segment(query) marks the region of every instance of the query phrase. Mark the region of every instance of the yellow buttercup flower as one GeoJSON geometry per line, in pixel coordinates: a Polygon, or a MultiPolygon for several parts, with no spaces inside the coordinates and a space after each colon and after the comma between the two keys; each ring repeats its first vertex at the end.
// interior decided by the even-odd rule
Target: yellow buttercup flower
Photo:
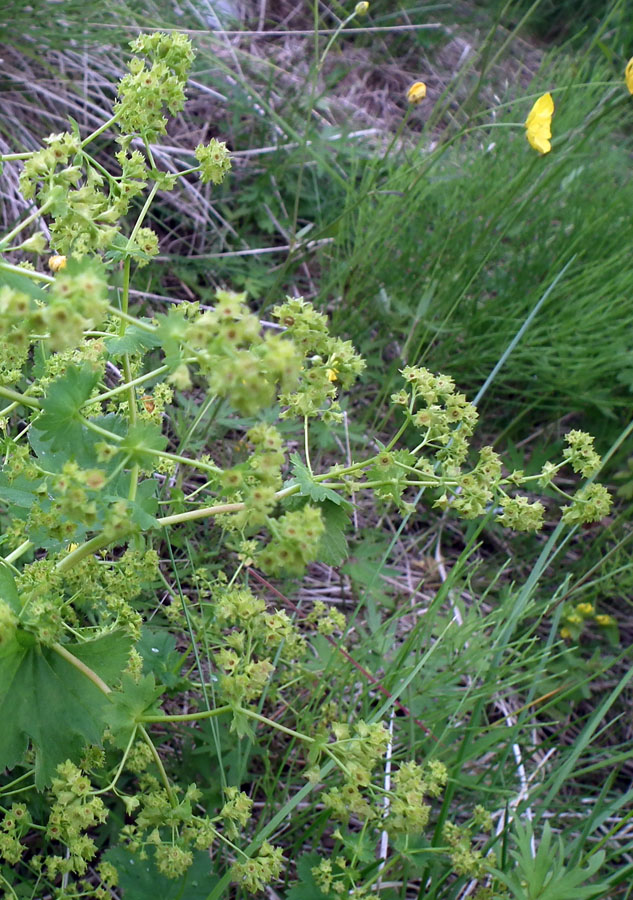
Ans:
{"type": "Polygon", "coordinates": [[[525,123],[527,140],[533,148],[543,155],[551,151],[551,122],[554,111],[554,103],[550,93],[546,93],[537,99],[532,108],[525,123]]]}
{"type": "Polygon", "coordinates": [[[67,259],[65,255],[53,255],[48,261],[48,266],[51,271],[56,272],[66,267],[67,259]]]}
{"type": "Polygon", "coordinates": [[[629,93],[633,94],[633,57],[628,62],[625,68],[625,80],[629,93]]]}
{"type": "Polygon", "coordinates": [[[576,611],[583,616],[590,616],[594,614],[595,609],[592,603],[585,602],[579,603],[576,607],[576,611]]]}
{"type": "Polygon", "coordinates": [[[407,99],[409,103],[416,104],[420,103],[426,96],[427,90],[426,84],[423,82],[414,82],[409,88],[407,92],[407,99]]]}

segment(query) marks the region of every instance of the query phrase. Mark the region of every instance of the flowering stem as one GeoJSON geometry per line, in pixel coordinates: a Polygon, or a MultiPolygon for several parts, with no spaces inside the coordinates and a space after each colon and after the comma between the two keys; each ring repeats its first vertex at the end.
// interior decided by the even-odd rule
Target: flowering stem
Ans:
{"type": "Polygon", "coordinates": [[[132,732],[129,740],[118,767],[111,782],[104,788],[93,792],[95,796],[106,793],[114,788],[119,778],[120,777],[136,736],[136,726],[132,732]]]}
{"type": "Polygon", "coordinates": [[[304,443],[306,463],[307,468],[311,475],[313,474],[312,469],[310,456],[309,443],[308,421],[308,417],[306,415],[304,418],[304,443]]]}
{"type": "MultiPolygon", "coordinates": [[[[158,182],[155,182],[138,217],[133,229],[128,240],[127,249],[129,250],[135,239],[138,232],[155,196],[158,189],[158,182]]],[[[124,310],[127,312],[127,303],[124,310]]]]}
{"type": "Polygon", "coordinates": [[[155,326],[138,319],[119,308],[109,305],[108,310],[110,314],[149,333],[153,333],[157,330],[155,326]]]}
{"type": "Polygon", "coordinates": [[[37,151],[27,151],[29,152],[17,153],[12,153],[8,154],[0,155],[0,162],[17,161],[22,160],[29,159],[34,156],[37,151]]]}
{"type": "Polygon", "coordinates": [[[137,721],[144,724],[155,723],[168,723],[191,722],[203,719],[213,718],[222,714],[233,711],[234,707],[230,705],[226,705],[221,707],[217,707],[211,710],[205,710],[198,712],[185,714],[165,715],[147,715],[139,717],[137,721]]]}
{"type": "Polygon", "coordinates": [[[0,269],[7,272],[31,279],[31,280],[44,282],[50,284],[54,283],[55,279],[51,276],[15,265],[8,263],[4,261],[0,261],[0,269]]]}
{"type": "Polygon", "coordinates": [[[346,19],[342,20],[328,41],[317,65],[317,71],[321,70],[328,54],[333,44],[340,33],[345,27],[350,22],[355,18],[357,12],[352,12],[346,19]]]}
{"type": "Polygon", "coordinates": [[[113,542],[113,538],[102,533],[87,541],[75,549],[57,563],[55,568],[57,572],[64,572],[73,568],[73,566],[80,562],[86,557],[96,551],[104,548],[113,542]]]}
{"type": "Polygon", "coordinates": [[[90,405],[107,400],[116,395],[155,378],[157,378],[169,371],[169,366],[163,365],[152,371],[122,384],[117,387],[90,398],[84,403],[84,407],[90,405]]]}
{"type": "Polygon", "coordinates": [[[101,126],[81,142],[81,150],[85,147],[100,135],[107,130],[117,121],[120,116],[120,112],[116,113],[101,126]]]}
{"type": "Polygon", "coordinates": [[[3,237],[0,244],[4,245],[9,243],[13,238],[34,221],[45,213],[53,204],[53,200],[49,199],[41,207],[37,209],[11,231],[3,237]]]}
{"type": "Polygon", "coordinates": [[[286,727],[262,715],[248,709],[239,706],[237,711],[248,717],[254,719],[280,731],[288,735],[308,743],[315,743],[315,738],[312,738],[307,735],[286,727]]]}
{"type": "Polygon", "coordinates": [[[14,402],[27,407],[38,410],[42,408],[40,401],[34,398],[31,398],[10,388],[0,385],[0,395],[14,402]]]}
{"type": "Polygon", "coordinates": [[[203,471],[207,471],[216,474],[222,474],[223,470],[219,467],[211,463],[206,463],[202,461],[164,451],[157,450],[152,448],[145,448],[146,452],[153,456],[191,466],[203,471]]]}
{"type": "Polygon", "coordinates": [[[145,728],[140,724],[139,730],[151,751],[154,761],[158,769],[172,807],[176,806],[177,802],[165,770],[157,750],[145,728]]]}
{"type": "Polygon", "coordinates": [[[21,556],[32,546],[32,542],[30,540],[26,540],[21,544],[14,550],[4,558],[4,562],[10,565],[21,556]]]}

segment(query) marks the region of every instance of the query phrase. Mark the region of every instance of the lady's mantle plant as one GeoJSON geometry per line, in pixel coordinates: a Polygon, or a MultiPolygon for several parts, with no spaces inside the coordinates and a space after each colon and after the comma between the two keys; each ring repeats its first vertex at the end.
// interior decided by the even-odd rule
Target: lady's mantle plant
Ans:
{"type": "MultiPolygon", "coordinates": [[[[601,466],[589,435],[570,431],[563,459],[534,476],[504,472],[494,449],[483,447],[473,467],[467,463],[478,413],[448,377],[407,365],[393,403],[396,432],[378,451],[319,472],[312,467],[310,429],[315,420],[334,425],[342,419],[341,400],[365,365],[350,343],[330,335],[326,318],[301,298],[286,298],[273,310],[280,330],[264,330],[241,294],[219,289],[212,310],[184,302],[147,319],[130,310],[130,279],[158,253],[159,237],[145,222],[157,192],[172,190],[181,178],[221,184],[232,164],[225,144],[215,139],[191,150],[195,165],[174,175],[157,167],[150,146],[165,132],[166,114],[180,111],[193,49],[183,35],[148,34],[134,40],[129,72],[120,83],[112,117],[86,138],[76,128],[48,137],[39,151],[4,156],[4,163],[22,162],[21,189],[35,209],[0,242],[0,382],[3,465],[0,479],[5,555],[0,568],[0,766],[11,771],[0,790],[0,879],[9,898],[28,884],[33,896],[109,898],[119,876],[103,841],[117,842],[170,878],[183,878],[198,853],[212,847],[214,871],[222,877],[255,892],[285,871],[282,849],[267,842],[264,823],[246,851],[253,801],[237,784],[228,784],[215,807],[195,784],[180,784],[157,749],[156,724],[163,741],[170,728],[215,718],[242,737],[264,726],[295,742],[308,779],[344,835],[361,832],[365,841],[384,830],[397,842],[422,835],[447,775],[440,761],[401,762],[386,794],[377,779],[390,737],[381,721],[341,721],[326,711],[311,735],[293,729],[292,694],[310,678],[303,664],[310,634],[281,610],[270,609],[239,577],[251,565],[270,575],[298,575],[322,553],[344,559],[343,525],[360,491],[409,513],[413,496],[423,488],[438,507],[472,519],[495,509],[498,521],[516,530],[538,530],[545,506],[518,489],[551,485],[563,465],[587,478],[601,466]],[[169,602],[156,605],[157,621],[190,638],[161,671],[153,664],[140,600],[164,581],[158,559],[169,533],[195,520],[209,520],[237,561],[233,577],[204,569],[194,573],[195,597],[170,589],[169,602]],[[197,459],[180,453],[164,423],[175,393],[196,403],[200,414],[213,403],[235,416],[234,440],[197,459]],[[95,141],[107,131],[119,147],[107,167],[91,154],[95,141]],[[37,219],[47,222],[51,247],[40,232],[23,237],[37,219]],[[50,275],[26,260],[48,254],[50,275]],[[297,424],[302,452],[294,451],[296,434],[283,421],[297,424]],[[263,712],[286,708],[285,722],[263,712]],[[164,693],[170,695],[169,714],[160,704],[164,693]],[[177,701],[187,693],[187,712],[177,701]]],[[[357,880],[358,853],[344,851],[314,867],[312,875],[324,893],[371,896],[379,871],[357,880]]],[[[446,827],[446,848],[456,872],[482,878],[494,861],[473,847],[467,825],[446,827]]],[[[609,511],[610,499],[604,487],[592,482],[565,499],[562,516],[571,525],[598,520],[609,511]]],[[[307,621],[313,632],[344,633],[345,618],[317,606],[307,621]]],[[[479,810],[472,823],[481,830],[486,814],[479,810]]]]}

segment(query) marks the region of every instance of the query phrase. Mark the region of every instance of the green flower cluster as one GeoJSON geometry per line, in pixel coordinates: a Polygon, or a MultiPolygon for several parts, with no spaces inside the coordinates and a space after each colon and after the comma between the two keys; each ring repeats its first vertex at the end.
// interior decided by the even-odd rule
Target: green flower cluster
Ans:
{"type": "Polygon", "coordinates": [[[272,658],[273,654],[278,658],[277,665],[294,662],[305,654],[307,644],[286,614],[279,610],[268,612],[264,601],[253,594],[248,588],[226,587],[217,582],[213,591],[213,603],[206,605],[200,627],[205,628],[208,644],[214,651],[216,661],[222,672],[219,682],[219,694],[224,701],[239,706],[258,700],[275,669],[272,658]]]}
{"type": "Polygon", "coordinates": [[[243,886],[249,891],[255,893],[261,891],[269,884],[280,876],[285,865],[281,847],[275,847],[265,840],[255,856],[235,863],[232,867],[232,876],[234,881],[243,886]]]}
{"type": "Polygon", "coordinates": [[[200,165],[200,178],[203,183],[211,182],[216,185],[221,183],[231,169],[231,164],[230,155],[225,142],[221,142],[214,138],[207,145],[199,144],[195,150],[195,156],[200,165]]]}
{"type": "Polygon", "coordinates": [[[231,501],[241,501],[245,503],[245,510],[231,517],[227,524],[231,528],[241,530],[247,527],[257,527],[265,523],[277,502],[276,492],[282,484],[281,468],[285,459],[281,434],[274,426],[262,423],[250,429],[246,434],[246,438],[250,452],[247,460],[223,471],[221,478],[222,494],[231,501]]]}
{"type": "Polygon", "coordinates": [[[470,829],[447,822],[443,828],[443,836],[450,848],[449,855],[454,869],[457,874],[476,879],[483,878],[488,872],[490,868],[496,865],[495,853],[491,852],[484,857],[481,851],[473,846],[473,837],[470,829]]]}
{"type": "Polygon", "coordinates": [[[290,298],[273,309],[273,314],[286,329],[286,334],[300,351],[304,360],[297,385],[290,392],[282,385],[283,393],[279,400],[286,408],[281,417],[320,418],[325,422],[341,421],[342,415],[340,404],[336,399],[339,387],[348,390],[365,368],[365,363],[357,353],[351,342],[330,336],[326,317],[301,298],[290,298]]]}
{"type": "Polygon", "coordinates": [[[45,147],[35,153],[25,161],[19,180],[21,193],[25,199],[33,199],[36,195],[37,185],[41,183],[46,186],[37,195],[41,201],[58,198],[70,184],[77,183],[81,171],[75,166],[69,165],[69,161],[80,152],[81,144],[77,135],[66,132],[51,135],[44,139],[45,147]]]}
{"type": "Polygon", "coordinates": [[[406,408],[407,416],[416,429],[421,432],[424,446],[433,450],[436,457],[446,467],[458,467],[465,461],[468,452],[469,442],[478,419],[478,414],[474,406],[468,402],[464,394],[457,393],[453,379],[445,375],[435,375],[423,367],[407,366],[402,371],[402,375],[409,389],[409,394],[401,392],[392,397],[393,402],[406,408]]]}
{"type": "Polygon", "coordinates": [[[108,285],[101,270],[95,264],[71,263],[67,269],[57,275],[48,295],[47,302],[40,312],[45,330],[48,332],[48,342],[51,349],[57,351],[76,347],[81,344],[84,338],[84,331],[99,327],[106,317],[108,306],[108,285]]]}
{"type": "Polygon", "coordinates": [[[571,526],[582,524],[587,524],[599,521],[609,514],[612,504],[612,498],[605,486],[601,484],[592,483],[581,488],[573,495],[571,505],[562,508],[562,521],[571,526]]]}
{"type": "Polygon", "coordinates": [[[98,824],[106,821],[108,812],[101,798],[93,794],[89,778],[75,765],[69,760],[57,767],[58,775],[53,781],[51,788],[53,799],[45,834],[50,841],[63,844],[68,850],[67,855],[51,854],[47,855],[45,865],[48,877],[53,879],[59,874],[85,874],[89,863],[97,854],[97,846],[93,838],[88,836],[87,832],[98,824]]]}
{"type": "Polygon", "coordinates": [[[580,430],[572,430],[565,435],[565,441],[569,446],[563,450],[563,457],[572,467],[575,472],[581,474],[585,477],[589,477],[597,473],[601,466],[601,459],[594,448],[594,437],[580,430]]]}
{"type": "Polygon", "coordinates": [[[374,770],[384,757],[389,741],[389,733],[382,722],[370,724],[358,719],[352,726],[346,723],[333,723],[331,729],[335,738],[334,743],[324,744],[324,735],[316,742],[310,756],[310,762],[315,763],[327,746],[328,755],[335,758],[344,777],[343,783],[340,787],[336,786],[322,793],[322,801],[334,818],[346,825],[352,815],[365,822],[374,821],[382,815],[382,809],[373,803],[372,774],[374,770]]]}
{"type": "Polygon", "coordinates": [[[299,575],[303,573],[307,564],[318,558],[319,542],[325,531],[325,524],[319,507],[307,504],[298,510],[290,511],[275,519],[269,517],[267,525],[272,537],[265,547],[255,555],[255,563],[265,571],[272,574],[283,573],[299,575]]]}
{"type": "Polygon", "coordinates": [[[272,404],[277,397],[277,384],[283,392],[296,383],[301,367],[301,358],[294,342],[281,336],[268,333],[262,336],[259,322],[245,304],[246,294],[221,290],[216,293],[216,307],[211,311],[206,311],[186,325],[183,316],[179,335],[174,315],[162,325],[165,332],[168,328],[172,339],[176,337],[195,352],[201,373],[207,376],[210,391],[217,395],[227,397],[236,409],[246,414],[252,414],[272,404]]]}
{"type": "Polygon", "coordinates": [[[90,619],[85,636],[90,638],[122,628],[135,640],[139,639],[142,619],[132,602],[155,580],[159,558],[154,550],[142,552],[128,550],[117,562],[102,566],[95,557],[90,556],[63,575],[56,569],[54,557],[39,559],[24,567],[17,581],[21,604],[20,627],[37,637],[38,642],[49,646],[60,640],[64,641],[66,628],[70,626],[74,632],[81,634],[87,613],[90,619]]]}
{"type": "Polygon", "coordinates": [[[115,116],[125,134],[138,133],[148,142],[165,133],[166,119],[162,113],[165,106],[173,116],[183,109],[185,97],[184,93],[190,67],[194,57],[190,41],[185,35],[176,32],[168,34],[157,32],[141,35],[129,44],[132,50],[147,57],[150,66],[136,55],[129,63],[130,72],[120,82],[118,88],[119,99],[115,105],[115,116]]]}
{"type": "Polygon", "coordinates": [[[9,810],[3,810],[4,814],[0,822],[0,856],[8,865],[15,866],[19,863],[27,847],[20,841],[28,831],[31,819],[26,806],[21,803],[13,803],[9,810]]]}
{"type": "Polygon", "coordinates": [[[30,299],[26,294],[8,287],[0,287],[0,384],[9,385],[17,383],[22,376],[22,370],[27,361],[32,343],[31,333],[34,329],[35,311],[30,299]]]}
{"type": "Polygon", "coordinates": [[[413,835],[421,833],[428,824],[431,807],[423,801],[426,795],[435,798],[440,796],[447,781],[448,775],[445,765],[437,760],[430,760],[423,767],[412,761],[403,763],[393,777],[393,793],[385,826],[389,833],[394,835],[403,834],[413,835]]]}

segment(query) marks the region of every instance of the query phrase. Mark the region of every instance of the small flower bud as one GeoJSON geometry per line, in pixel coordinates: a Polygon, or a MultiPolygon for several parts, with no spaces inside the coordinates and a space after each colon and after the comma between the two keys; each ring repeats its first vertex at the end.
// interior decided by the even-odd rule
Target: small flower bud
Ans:
{"type": "Polygon", "coordinates": [[[426,84],[423,82],[414,82],[409,88],[407,92],[407,99],[409,103],[416,105],[420,103],[426,96],[427,90],[426,84]]]}
{"type": "Polygon", "coordinates": [[[369,7],[369,2],[366,0],[362,0],[362,2],[358,2],[355,7],[355,14],[359,16],[363,16],[367,14],[369,7]]]}
{"type": "Polygon", "coordinates": [[[54,255],[49,259],[48,264],[50,271],[57,272],[66,267],[67,261],[67,257],[64,255],[54,255]]]}
{"type": "Polygon", "coordinates": [[[39,254],[45,250],[47,242],[45,236],[40,231],[23,242],[21,249],[28,252],[33,252],[39,254]]]}

